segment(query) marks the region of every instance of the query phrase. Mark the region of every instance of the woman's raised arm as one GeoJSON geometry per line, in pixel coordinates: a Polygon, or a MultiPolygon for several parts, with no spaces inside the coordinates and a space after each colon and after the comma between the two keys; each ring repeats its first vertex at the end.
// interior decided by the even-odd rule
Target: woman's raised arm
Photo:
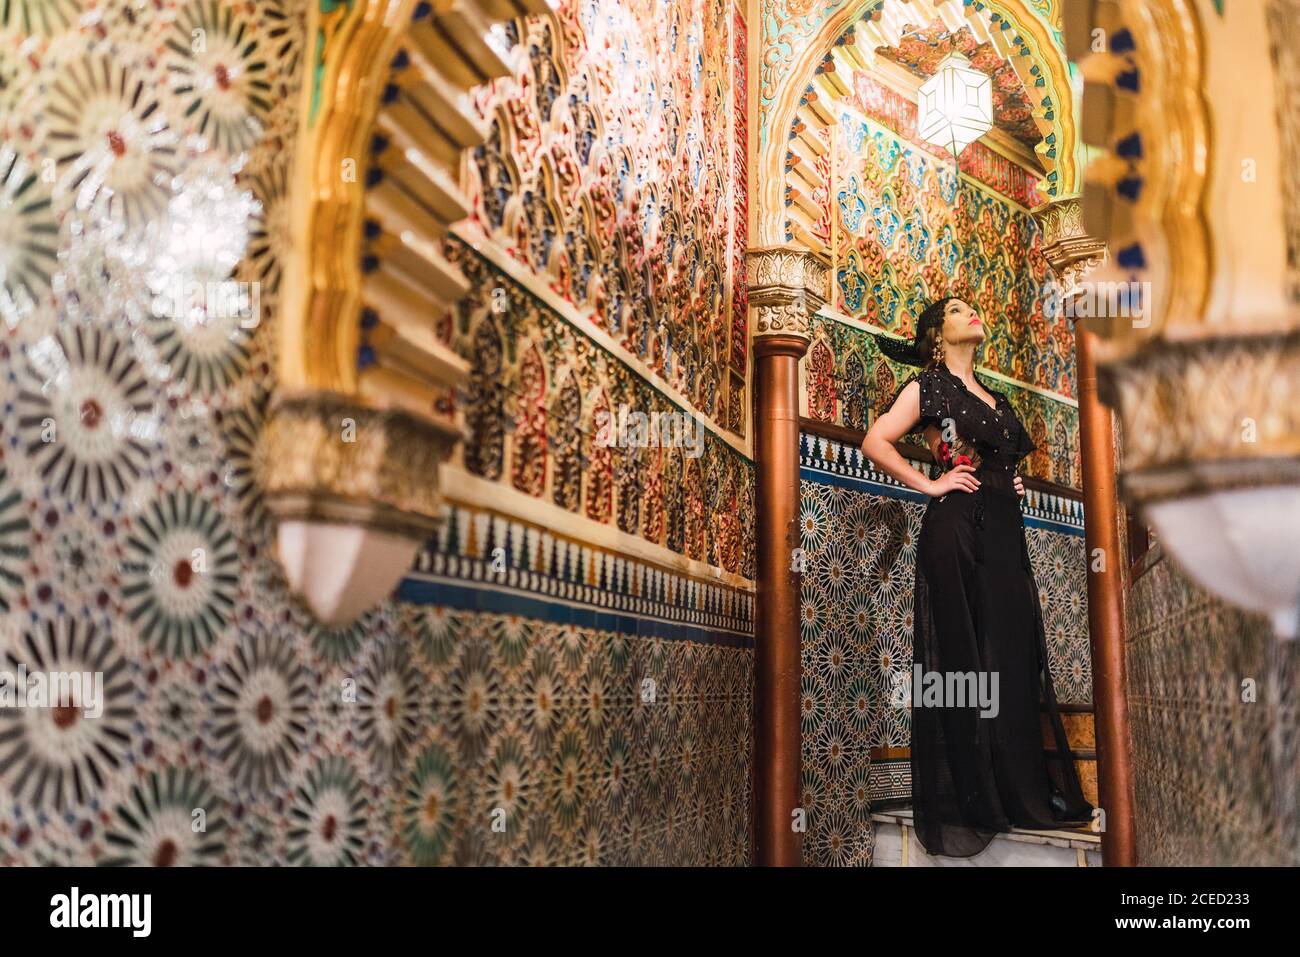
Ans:
{"type": "MultiPolygon", "coordinates": [[[[938,497],[954,490],[973,492],[979,485],[970,466],[959,466],[945,473],[938,480],[932,480],[910,465],[893,444],[912,430],[920,418],[920,384],[914,380],[905,387],[889,410],[876,419],[864,438],[862,450],[875,466],[909,488],[931,497],[938,497]]],[[[937,431],[931,426],[926,429],[933,449],[938,437],[937,431]]]]}

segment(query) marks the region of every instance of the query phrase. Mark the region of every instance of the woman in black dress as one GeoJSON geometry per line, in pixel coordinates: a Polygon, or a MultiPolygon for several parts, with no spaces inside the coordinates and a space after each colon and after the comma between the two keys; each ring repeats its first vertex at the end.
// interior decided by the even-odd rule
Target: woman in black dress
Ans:
{"type": "Polygon", "coordinates": [[[986,334],[977,312],[959,298],[945,297],[930,305],[919,318],[913,343],[877,338],[886,355],[924,370],[905,383],[891,406],[870,428],[862,449],[875,465],[908,487],[929,496],[918,543],[915,575],[913,669],[921,680],[908,676],[907,687],[950,688],[941,705],[931,696],[912,700],[912,777],[914,826],[928,853],[963,858],[981,852],[996,833],[1012,828],[1047,829],[1089,821],[1093,809],[1082,795],[1053,692],[1038,593],[1028,555],[1019,498],[1025,493],[1015,465],[1035,448],[1005,396],[985,385],[974,373],[974,357],[986,334]],[[912,468],[892,444],[921,425],[936,462],[929,478],[912,468]],[[1040,707],[1045,707],[1055,736],[1057,759],[1047,760],[1041,731],[1040,707]],[[977,686],[995,692],[995,706],[950,692],[977,686]]]}

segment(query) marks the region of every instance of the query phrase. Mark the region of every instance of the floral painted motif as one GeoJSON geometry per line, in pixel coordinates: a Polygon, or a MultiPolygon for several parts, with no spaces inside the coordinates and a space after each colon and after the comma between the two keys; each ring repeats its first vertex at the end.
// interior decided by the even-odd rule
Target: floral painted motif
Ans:
{"type": "Polygon", "coordinates": [[[361,715],[359,727],[361,746],[378,770],[388,774],[400,765],[418,735],[421,701],[420,672],[414,665],[404,644],[396,641],[376,643],[371,653],[372,658],[358,678],[357,701],[361,715]]]}
{"type": "Polygon", "coordinates": [[[237,596],[239,572],[235,538],[224,517],[211,501],[186,491],[165,496],[136,519],[136,529],[127,540],[127,557],[123,565],[123,590],[127,616],[144,641],[168,656],[188,657],[214,644],[230,624],[237,596]]]}
{"type": "Polygon", "coordinates": [[[169,197],[165,183],[179,171],[177,152],[178,136],[152,87],[131,62],[89,55],[67,64],[63,75],[55,81],[49,105],[49,142],[56,155],[60,177],[58,189],[76,197],[77,207],[136,227],[163,212],[169,197]]]}
{"type": "Polygon", "coordinates": [[[17,152],[6,145],[0,147],[0,206],[11,233],[4,236],[4,250],[0,255],[0,319],[13,326],[30,313],[35,302],[49,290],[52,272],[56,266],[58,223],[52,205],[50,191],[38,174],[17,152]]]}
{"type": "Polygon", "coordinates": [[[225,808],[208,782],[187,769],[169,767],[154,772],[131,788],[129,798],[116,807],[105,840],[108,850],[101,862],[104,866],[198,866],[228,863],[224,856],[225,808]]]}
{"type": "Polygon", "coordinates": [[[516,488],[534,496],[542,495],[547,469],[547,440],[545,400],[546,391],[545,370],[536,345],[528,350],[520,372],[520,384],[516,400],[518,407],[515,418],[513,469],[513,483],[516,488]]]}
{"type": "Polygon", "coordinates": [[[140,477],[142,466],[151,449],[150,440],[156,433],[153,402],[142,372],[124,342],[108,333],[78,327],[42,342],[29,351],[18,396],[19,422],[25,445],[42,475],[59,493],[73,499],[98,502],[119,497],[140,477]]]}
{"type": "Polygon", "coordinates": [[[292,768],[294,758],[302,748],[308,710],[306,674],[293,649],[273,634],[262,633],[247,637],[234,652],[214,679],[214,721],[213,741],[234,780],[241,786],[264,790],[284,779],[292,768]]]}
{"type": "Polygon", "coordinates": [[[24,667],[30,673],[101,674],[103,680],[97,715],[67,699],[51,700],[51,707],[0,708],[0,782],[13,797],[39,809],[61,812],[91,800],[98,793],[115,789],[134,738],[133,717],[139,698],[134,674],[106,634],[73,618],[37,621],[0,659],[0,663],[11,676],[24,667]]]}
{"type": "Polygon", "coordinates": [[[454,825],[458,814],[456,777],[452,760],[445,750],[435,744],[427,747],[416,759],[405,784],[400,815],[401,837],[413,864],[430,865],[449,862],[454,825]]]}
{"type": "Polygon", "coordinates": [[[30,554],[29,537],[31,528],[30,521],[23,512],[21,493],[9,484],[7,471],[0,466],[0,613],[9,612],[11,605],[11,596],[22,588],[26,561],[30,554]]]}
{"type": "Polygon", "coordinates": [[[836,401],[834,367],[834,357],[830,349],[824,341],[818,341],[812,347],[808,362],[808,378],[809,412],[812,417],[824,421],[833,421],[836,413],[836,401]]]}
{"type": "Polygon", "coordinates": [[[320,866],[357,865],[365,849],[370,823],[367,814],[369,807],[363,785],[353,768],[343,758],[327,757],[306,774],[305,782],[296,790],[294,804],[289,813],[293,825],[286,835],[288,847],[287,860],[291,864],[320,866]]]}
{"type": "Polygon", "coordinates": [[[255,25],[242,9],[213,0],[193,0],[181,8],[167,42],[164,64],[172,79],[172,91],[185,105],[185,116],[193,122],[196,133],[211,139],[216,147],[235,154],[256,142],[263,132],[263,118],[270,108],[271,87],[267,56],[255,25]],[[201,48],[196,49],[195,33],[204,38],[201,48]]]}

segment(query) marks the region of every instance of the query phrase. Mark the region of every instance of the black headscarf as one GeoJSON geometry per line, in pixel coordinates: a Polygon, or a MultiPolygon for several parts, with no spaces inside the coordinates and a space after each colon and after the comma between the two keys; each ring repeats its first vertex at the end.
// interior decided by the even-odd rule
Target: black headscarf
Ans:
{"type": "Polygon", "coordinates": [[[944,320],[944,311],[947,303],[957,297],[945,296],[938,299],[929,304],[918,317],[914,339],[908,342],[880,335],[876,335],[876,341],[884,355],[895,361],[913,366],[926,367],[933,361],[934,335],[940,335],[944,320]]]}

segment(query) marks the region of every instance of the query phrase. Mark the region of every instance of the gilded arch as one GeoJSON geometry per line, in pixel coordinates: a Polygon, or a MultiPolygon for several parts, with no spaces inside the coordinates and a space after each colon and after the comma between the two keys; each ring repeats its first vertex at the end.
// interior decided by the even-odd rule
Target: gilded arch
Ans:
{"type": "Polygon", "coordinates": [[[790,63],[775,86],[770,106],[763,112],[752,184],[756,219],[751,237],[752,246],[766,246],[786,243],[785,210],[787,135],[799,110],[801,98],[819,68],[849,27],[860,22],[883,41],[898,35],[909,16],[931,19],[937,14],[955,23],[964,20],[1002,44],[1027,89],[1041,89],[1051,104],[1050,112],[1036,118],[1051,125],[1055,155],[1048,173],[1055,173],[1055,195],[1074,195],[1082,191],[1082,169],[1078,159],[1079,139],[1076,123],[1077,110],[1068,61],[1052,30],[1028,0],[976,0],[968,4],[950,0],[931,9],[908,0],[855,0],[834,11],[821,22],[790,63]],[[1022,43],[1015,47],[1002,34],[1013,30],[1022,43]]]}
{"type": "MultiPolygon", "coordinates": [[[[266,503],[278,526],[281,560],[291,589],[327,624],[343,626],[390,592],[421,543],[437,525],[443,501],[435,477],[462,435],[447,395],[473,372],[430,328],[429,316],[442,316],[469,291],[469,280],[440,250],[439,241],[471,209],[459,175],[467,153],[487,141],[491,129],[467,108],[464,93],[510,71],[492,39],[494,24],[548,9],[543,0],[475,0],[437,5],[405,0],[307,3],[307,31],[315,41],[305,74],[294,174],[290,181],[291,235],[279,322],[278,387],[262,439],[267,454],[266,503]],[[353,560],[340,576],[312,574],[314,556],[330,552],[329,539],[338,529],[384,551],[383,562],[353,560]],[[358,441],[338,441],[340,424],[357,429],[358,441]]],[[[485,443],[473,451],[486,473],[500,474],[496,416],[469,425],[485,443]]]]}

